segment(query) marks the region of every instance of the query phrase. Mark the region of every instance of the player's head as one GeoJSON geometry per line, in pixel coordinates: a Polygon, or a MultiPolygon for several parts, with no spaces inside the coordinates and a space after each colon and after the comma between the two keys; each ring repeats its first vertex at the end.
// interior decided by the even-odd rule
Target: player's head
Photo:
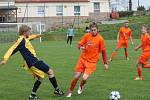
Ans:
{"type": "Polygon", "coordinates": [[[98,27],[96,23],[94,21],[91,25],[90,23],[90,33],[94,36],[96,36],[98,32],[98,27]]]}
{"type": "Polygon", "coordinates": [[[73,25],[69,25],[69,28],[73,28],[73,25]]]}
{"type": "Polygon", "coordinates": [[[142,25],[141,30],[142,33],[148,33],[149,29],[147,25],[142,25]]]}
{"type": "Polygon", "coordinates": [[[129,26],[129,22],[125,22],[124,25],[124,27],[128,28],[129,26]]]}
{"type": "Polygon", "coordinates": [[[22,25],[21,27],[20,25],[19,31],[19,35],[23,35],[28,36],[30,34],[31,28],[30,27],[26,25],[22,25]]]}

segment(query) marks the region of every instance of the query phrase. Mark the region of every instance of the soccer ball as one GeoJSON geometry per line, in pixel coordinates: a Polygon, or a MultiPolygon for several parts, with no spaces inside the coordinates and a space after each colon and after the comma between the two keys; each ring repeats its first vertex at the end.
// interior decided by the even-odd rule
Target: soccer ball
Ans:
{"type": "Polygon", "coordinates": [[[109,99],[112,100],[120,100],[120,95],[118,91],[112,91],[109,96],[109,99]]]}

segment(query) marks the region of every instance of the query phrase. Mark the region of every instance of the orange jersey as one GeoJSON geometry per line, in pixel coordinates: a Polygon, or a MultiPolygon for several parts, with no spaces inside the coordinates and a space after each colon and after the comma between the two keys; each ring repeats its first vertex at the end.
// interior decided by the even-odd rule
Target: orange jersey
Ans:
{"type": "Polygon", "coordinates": [[[105,50],[104,40],[103,37],[98,34],[96,36],[92,36],[92,34],[90,33],[86,33],[81,40],[80,39],[79,45],[86,47],[85,48],[82,52],[80,57],[84,59],[89,62],[97,62],[99,59],[100,54],[102,50],[105,50]]]}
{"type": "Polygon", "coordinates": [[[150,35],[148,34],[142,34],[141,37],[142,46],[142,50],[143,52],[150,51],[150,35]]]}
{"type": "Polygon", "coordinates": [[[121,27],[119,31],[119,40],[122,41],[130,39],[129,38],[132,34],[132,30],[129,28],[121,27]]]}

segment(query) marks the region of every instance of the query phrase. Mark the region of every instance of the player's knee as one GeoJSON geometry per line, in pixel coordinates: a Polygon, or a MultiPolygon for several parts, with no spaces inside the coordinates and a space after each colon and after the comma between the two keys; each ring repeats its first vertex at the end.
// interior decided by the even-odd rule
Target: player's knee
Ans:
{"type": "Polygon", "coordinates": [[[84,74],[82,79],[85,80],[87,80],[89,76],[90,75],[84,74]]]}
{"type": "Polygon", "coordinates": [[[137,67],[143,67],[143,64],[138,63],[136,66],[137,67]]]}
{"type": "Polygon", "coordinates": [[[48,73],[47,73],[49,78],[55,77],[54,76],[54,71],[51,69],[49,69],[48,73]]]}
{"type": "Polygon", "coordinates": [[[38,81],[42,82],[44,78],[38,77],[37,76],[38,81]]]}

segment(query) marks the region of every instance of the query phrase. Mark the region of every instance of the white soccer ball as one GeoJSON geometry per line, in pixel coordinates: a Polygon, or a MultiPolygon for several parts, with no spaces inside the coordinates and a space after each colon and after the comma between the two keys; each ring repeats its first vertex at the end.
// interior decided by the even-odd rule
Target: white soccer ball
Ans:
{"type": "Polygon", "coordinates": [[[112,91],[109,96],[109,99],[112,100],[120,100],[120,95],[118,91],[112,91]]]}

